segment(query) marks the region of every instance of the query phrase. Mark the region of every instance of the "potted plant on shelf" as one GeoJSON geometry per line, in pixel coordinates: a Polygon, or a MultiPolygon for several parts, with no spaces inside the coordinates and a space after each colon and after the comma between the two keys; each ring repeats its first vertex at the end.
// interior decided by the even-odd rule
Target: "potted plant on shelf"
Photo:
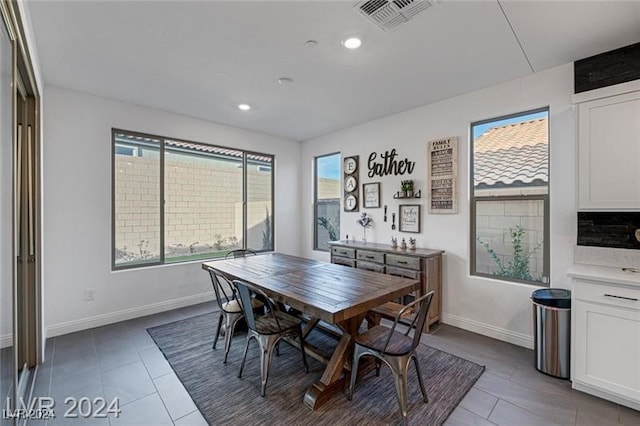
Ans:
{"type": "Polygon", "coordinates": [[[402,180],[401,183],[402,194],[404,198],[409,198],[414,196],[414,184],[413,180],[402,180]]]}

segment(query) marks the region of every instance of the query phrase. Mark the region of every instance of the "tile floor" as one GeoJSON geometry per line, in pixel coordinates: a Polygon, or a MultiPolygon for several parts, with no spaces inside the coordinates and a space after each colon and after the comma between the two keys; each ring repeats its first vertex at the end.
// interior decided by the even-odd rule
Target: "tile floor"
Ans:
{"type": "MultiPolygon", "coordinates": [[[[55,398],[57,419],[46,421],[47,425],[67,424],[142,425],[207,425],[175,374],[146,331],[147,327],[163,324],[214,310],[214,304],[208,303],[180,309],[49,339],[46,348],[46,362],[40,367],[34,391],[34,396],[47,396],[55,398]],[[68,406],[63,403],[66,397],[106,398],[107,402],[119,397],[121,413],[119,418],[67,420],[60,415],[68,406]]],[[[432,335],[424,335],[422,342],[486,366],[485,372],[446,422],[447,426],[468,425],[543,426],[550,425],[582,425],[587,426],[640,425],[640,412],[636,411],[572,390],[569,381],[552,378],[537,372],[533,367],[533,353],[529,350],[442,324],[432,335]]],[[[390,409],[397,409],[395,400],[390,402],[390,409]]],[[[43,425],[44,421],[31,421],[30,424],[43,425]]]]}

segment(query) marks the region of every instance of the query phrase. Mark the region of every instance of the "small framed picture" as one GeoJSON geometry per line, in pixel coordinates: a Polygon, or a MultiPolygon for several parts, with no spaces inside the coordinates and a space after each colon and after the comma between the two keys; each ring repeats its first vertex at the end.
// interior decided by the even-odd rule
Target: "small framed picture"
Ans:
{"type": "Polygon", "coordinates": [[[364,199],[363,208],[380,208],[380,182],[372,183],[363,184],[363,192],[364,196],[363,201],[364,199]]]}
{"type": "Polygon", "coordinates": [[[402,232],[420,233],[420,205],[399,205],[399,231],[402,232]]]}

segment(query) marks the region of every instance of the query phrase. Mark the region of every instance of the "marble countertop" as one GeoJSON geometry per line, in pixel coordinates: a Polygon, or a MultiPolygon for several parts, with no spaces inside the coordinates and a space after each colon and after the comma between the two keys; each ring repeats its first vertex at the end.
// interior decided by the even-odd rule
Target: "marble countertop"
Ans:
{"type": "Polygon", "coordinates": [[[616,267],[612,266],[604,266],[588,264],[574,263],[572,267],[568,270],[567,275],[573,278],[583,279],[593,281],[600,281],[604,283],[632,286],[640,288],[640,269],[616,267]]]}

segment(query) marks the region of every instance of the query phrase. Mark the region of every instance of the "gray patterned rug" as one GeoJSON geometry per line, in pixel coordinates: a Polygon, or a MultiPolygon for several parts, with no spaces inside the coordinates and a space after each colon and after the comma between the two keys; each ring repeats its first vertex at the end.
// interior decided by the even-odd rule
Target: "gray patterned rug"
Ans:
{"type": "MultiPolygon", "coordinates": [[[[205,419],[212,425],[368,425],[380,425],[399,424],[401,419],[392,376],[384,364],[379,378],[372,371],[358,383],[352,401],[348,401],[346,395],[335,395],[328,404],[312,412],[301,402],[306,389],[321,376],[324,365],[308,356],[310,371],[306,374],[298,351],[286,344],[281,344],[280,355],[273,358],[265,398],[260,398],[259,353],[255,340],[251,342],[242,379],[237,377],[245,342],[245,332],[237,331],[232,342],[227,365],[222,363],[224,339],[220,338],[216,351],[211,347],[217,323],[217,313],[211,313],[147,329],[150,334],[189,393],[205,419]]],[[[409,423],[416,425],[441,425],[484,371],[484,367],[455,356],[421,344],[418,352],[429,403],[423,403],[413,363],[409,367],[408,387],[409,423]]],[[[331,350],[336,341],[322,333],[314,331],[308,338],[316,345],[331,350]]]]}

